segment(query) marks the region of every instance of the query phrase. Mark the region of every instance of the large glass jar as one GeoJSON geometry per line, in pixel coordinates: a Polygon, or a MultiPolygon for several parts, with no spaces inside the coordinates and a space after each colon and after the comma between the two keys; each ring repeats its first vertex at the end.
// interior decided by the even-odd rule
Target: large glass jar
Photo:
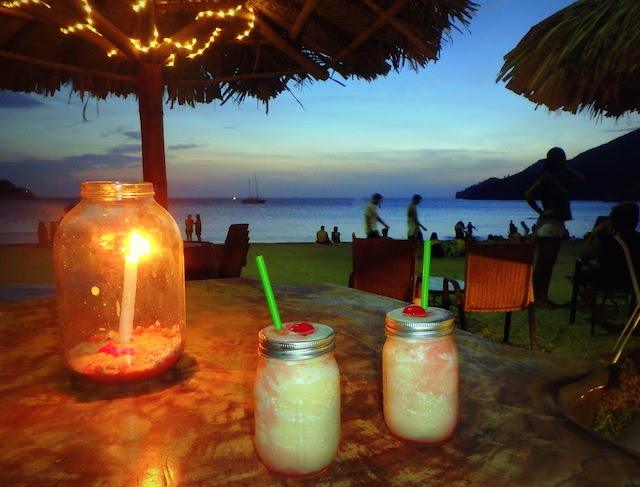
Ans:
{"type": "Polygon", "coordinates": [[[152,183],[86,182],[81,185],[81,202],[65,215],[55,236],[53,253],[57,293],[58,318],[62,336],[63,361],[70,371],[77,376],[104,383],[117,383],[150,379],[173,367],[183,352],[185,331],[185,292],[183,244],[178,226],[168,212],[155,201],[152,183]]]}
{"type": "Polygon", "coordinates": [[[322,472],[330,465],[338,449],[340,433],[340,374],[334,355],[335,343],[333,329],[325,325],[314,323],[287,323],[280,331],[271,326],[259,331],[259,360],[255,383],[255,444],[258,457],[270,471],[287,477],[306,477],[322,472]]]}
{"type": "Polygon", "coordinates": [[[454,320],[451,311],[429,306],[428,311],[415,305],[390,311],[386,317],[385,332],[387,336],[382,352],[383,396],[383,407],[385,422],[393,435],[407,442],[427,445],[441,443],[454,433],[458,417],[459,364],[457,347],[454,338],[454,320]]]}

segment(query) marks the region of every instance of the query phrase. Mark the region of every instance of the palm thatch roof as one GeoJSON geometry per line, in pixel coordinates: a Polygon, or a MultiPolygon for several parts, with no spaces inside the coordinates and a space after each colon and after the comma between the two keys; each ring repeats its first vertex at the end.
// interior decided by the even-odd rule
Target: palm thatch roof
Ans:
{"type": "Polygon", "coordinates": [[[467,25],[474,10],[474,4],[466,0],[381,1],[377,0],[254,0],[247,2],[232,0],[207,1],[167,0],[147,1],[147,7],[137,12],[132,9],[132,0],[50,0],[50,9],[44,1],[29,0],[14,7],[6,7],[13,2],[3,2],[0,12],[0,88],[49,94],[70,82],[75,90],[103,98],[109,94],[121,96],[136,93],[137,76],[136,65],[140,62],[160,63],[169,100],[183,104],[207,103],[217,99],[255,97],[266,102],[284,90],[290,81],[324,80],[336,73],[345,79],[355,77],[370,80],[402,66],[405,61],[421,67],[438,57],[443,37],[455,23],[467,25]],[[187,58],[188,50],[177,48],[165,39],[185,42],[196,36],[206,38],[218,26],[222,32],[202,54],[191,59],[187,58]],[[83,4],[91,5],[93,22],[100,36],[86,29],[68,35],[61,34],[60,27],[86,22],[83,4]],[[149,44],[154,36],[164,45],[146,53],[137,50],[129,39],[144,39],[145,29],[149,44]],[[232,9],[241,6],[238,15],[195,19],[199,12],[232,9]],[[164,66],[170,53],[177,53],[175,66],[164,66]],[[249,35],[242,39],[235,38],[249,28],[249,35]],[[150,31],[154,25],[159,29],[157,37],[150,31]],[[118,51],[114,57],[106,57],[113,48],[118,51]]]}
{"type": "Polygon", "coordinates": [[[415,69],[438,59],[441,47],[452,29],[467,26],[477,7],[471,0],[50,0],[0,0],[0,89],[51,95],[65,85],[81,95],[99,97],[136,95],[139,99],[142,130],[144,180],[154,182],[166,207],[166,180],[162,126],[162,103],[195,104],[231,100],[240,102],[247,97],[254,97],[265,103],[290,87],[318,80],[357,78],[371,80],[401,68],[406,62],[415,69]]]}
{"type": "Polygon", "coordinates": [[[560,110],[576,113],[584,111],[594,116],[619,117],[627,112],[640,112],[640,0],[579,0],[536,25],[527,33],[514,49],[504,57],[505,61],[497,80],[505,82],[508,89],[527,98],[538,105],[546,105],[551,111],[560,110]]]}

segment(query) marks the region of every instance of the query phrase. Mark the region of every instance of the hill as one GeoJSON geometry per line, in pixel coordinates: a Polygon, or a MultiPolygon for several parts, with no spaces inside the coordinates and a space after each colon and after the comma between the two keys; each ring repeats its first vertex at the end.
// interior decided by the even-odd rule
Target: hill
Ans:
{"type": "Polygon", "coordinates": [[[0,199],[27,199],[35,197],[31,191],[25,188],[15,186],[14,184],[7,180],[0,180],[0,199]]]}
{"type": "MultiPolygon", "coordinates": [[[[615,201],[640,200],[640,128],[607,143],[584,152],[568,161],[568,165],[585,175],[588,183],[571,188],[571,199],[578,200],[615,201]]],[[[501,200],[511,200],[522,199],[525,192],[540,173],[543,161],[540,160],[518,173],[501,179],[491,178],[456,193],[456,199],[501,200]]]]}

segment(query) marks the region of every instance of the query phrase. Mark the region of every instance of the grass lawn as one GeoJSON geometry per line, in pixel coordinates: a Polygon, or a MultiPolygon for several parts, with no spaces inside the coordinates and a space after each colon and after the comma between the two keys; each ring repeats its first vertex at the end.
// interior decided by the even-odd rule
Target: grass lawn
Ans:
{"type": "MultiPolygon", "coordinates": [[[[351,243],[328,246],[304,243],[298,244],[267,244],[253,243],[250,248],[247,264],[242,273],[243,277],[260,279],[254,257],[263,255],[273,284],[295,285],[315,283],[329,283],[346,286],[351,268],[351,243]]],[[[536,309],[537,332],[539,344],[551,353],[583,358],[591,358],[604,362],[608,360],[617,335],[598,328],[596,337],[590,336],[589,315],[587,308],[581,303],[575,324],[569,324],[569,309],[548,310],[536,309]]],[[[0,283],[50,283],[54,282],[51,250],[32,245],[0,245],[0,283]]],[[[571,287],[565,274],[572,271],[575,258],[581,245],[581,241],[567,241],[563,245],[558,263],[555,268],[549,294],[552,300],[562,303],[570,301],[571,287]]],[[[475,314],[467,316],[469,331],[481,336],[497,341],[501,341],[504,318],[504,313],[475,314]]],[[[450,257],[431,260],[431,274],[463,279],[465,259],[461,257],[450,257]]],[[[528,320],[526,311],[513,313],[511,333],[511,341],[517,346],[528,347],[528,320]]],[[[640,337],[634,335],[627,346],[627,351],[640,349],[640,337]]],[[[615,323],[623,326],[625,307],[618,310],[615,323]]]]}

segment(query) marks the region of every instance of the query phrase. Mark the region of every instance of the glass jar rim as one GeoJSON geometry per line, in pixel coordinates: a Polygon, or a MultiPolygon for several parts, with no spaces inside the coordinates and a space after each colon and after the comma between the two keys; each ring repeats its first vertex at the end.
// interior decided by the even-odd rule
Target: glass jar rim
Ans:
{"type": "Polygon", "coordinates": [[[118,199],[121,198],[128,198],[144,196],[153,196],[155,193],[152,182],[131,182],[109,181],[90,181],[81,183],[81,196],[95,196],[118,199]]]}
{"type": "Polygon", "coordinates": [[[455,331],[455,325],[453,313],[445,309],[429,306],[426,317],[420,317],[403,314],[404,308],[395,309],[387,313],[385,320],[385,334],[388,336],[393,336],[409,338],[432,338],[445,336],[451,334],[455,331]]]}
{"type": "Polygon", "coordinates": [[[320,356],[335,350],[335,334],[333,328],[323,324],[313,323],[308,323],[314,327],[314,332],[310,334],[301,334],[286,330],[290,325],[294,325],[300,322],[283,323],[284,330],[276,330],[273,325],[263,328],[258,334],[259,342],[258,351],[260,356],[288,360],[301,360],[313,358],[320,356]]]}

